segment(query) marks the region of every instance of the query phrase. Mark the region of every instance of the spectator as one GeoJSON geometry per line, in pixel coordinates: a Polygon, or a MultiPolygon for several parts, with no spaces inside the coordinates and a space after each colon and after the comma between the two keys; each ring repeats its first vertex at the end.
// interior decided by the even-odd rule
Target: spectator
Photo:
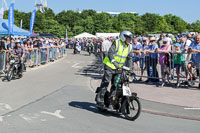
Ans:
{"type": "Polygon", "coordinates": [[[134,68],[134,63],[138,64],[137,65],[138,67],[139,56],[140,58],[141,54],[140,50],[142,47],[142,46],[137,40],[137,38],[134,38],[133,40],[132,49],[133,51],[132,56],[133,66],[134,68]]]}
{"type": "Polygon", "coordinates": [[[142,47],[140,51],[141,53],[142,51],[141,55],[140,60],[141,76],[142,77],[138,80],[141,81],[142,81],[143,73],[144,75],[144,71],[147,67],[147,74],[149,77],[149,55],[144,53],[144,51],[148,49],[149,45],[148,47],[148,40],[145,36],[142,40],[142,47]],[[145,64],[145,68],[144,66],[145,64]]]}
{"type": "Polygon", "coordinates": [[[44,65],[46,63],[47,59],[47,53],[48,55],[47,50],[49,41],[48,43],[47,39],[46,41],[42,39],[41,41],[43,41],[42,46],[41,48],[40,46],[41,52],[41,64],[44,65]]]}
{"type": "Polygon", "coordinates": [[[165,38],[168,40],[168,44],[172,45],[173,44],[172,40],[169,36],[169,33],[168,35],[167,33],[165,38]]]}
{"type": "Polygon", "coordinates": [[[103,66],[102,70],[104,70],[104,66],[103,62],[104,58],[108,55],[108,52],[112,44],[109,40],[106,40],[102,38],[100,38],[100,45],[102,42],[102,46],[101,49],[102,53],[101,57],[103,66]]]}
{"type": "Polygon", "coordinates": [[[158,57],[158,53],[157,55],[156,50],[158,49],[158,45],[154,42],[156,41],[155,37],[151,37],[150,40],[150,44],[148,50],[145,51],[148,53],[150,53],[150,65],[149,69],[150,75],[149,82],[147,83],[152,84],[154,82],[159,82],[159,78],[157,69],[157,65],[158,61],[157,62],[158,57]]]}
{"type": "Polygon", "coordinates": [[[159,50],[158,48],[158,53],[160,53],[159,60],[159,62],[161,66],[162,82],[161,81],[160,85],[163,86],[165,85],[165,81],[167,80],[165,80],[166,74],[169,82],[170,66],[169,57],[170,57],[169,53],[171,50],[171,45],[168,44],[168,41],[165,37],[163,40],[163,44],[159,50]]]}
{"type": "Polygon", "coordinates": [[[8,43],[8,49],[11,50],[15,47],[15,42],[13,38],[12,37],[9,45],[8,43]]]}
{"type": "Polygon", "coordinates": [[[188,55],[187,51],[191,43],[191,41],[187,39],[187,38],[186,34],[182,34],[180,39],[180,43],[181,45],[180,49],[182,52],[183,56],[182,63],[182,67],[185,72],[186,78],[186,82],[183,84],[188,85],[188,80],[187,82],[188,78],[188,71],[187,66],[191,59],[191,54],[189,53],[188,55]]]}
{"type": "Polygon", "coordinates": [[[164,35],[162,34],[161,33],[160,37],[157,42],[158,44],[159,49],[163,44],[164,35]]]}
{"type": "Polygon", "coordinates": [[[33,48],[34,58],[34,62],[33,67],[38,65],[38,53],[39,45],[37,41],[35,40],[33,43],[33,48]]]}
{"type": "Polygon", "coordinates": [[[178,88],[180,85],[179,79],[181,78],[179,78],[181,63],[182,65],[183,55],[181,49],[180,50],[181,44],[177,44],[179,43],[175,44],[174,60],[174,68],[176,68],[176,72],[177,78],[176,88],[178,88]]]}
{"type": "MultiPolygon", "coordinates": [[[[196,36],[196,37],[195,41],[192,42],[190,46],[189,53],[193,53],[192,58],[192,63],[191,61],[188,65],[188,69],[189,71],[192,75],[192,80],[195,80],[195,77],[193,72],[192,71],[192,67],[196,67],[196,68],[199,73],[200,65],[200,35],[196,36]]],[[[200,88],[200,82],[198,87],[200,88]]]]}
{"type": "Polygon", "coordinates": [[[28,53],[28,62],[29,66],[32,66],[32,56],[33,50],[32,52],[33,47],[32,43],[30,39],[27,39],[27,43],[28,51],[29,55],[28,53]]]}
{"type": "Polygon", "coordinates": [[[6,54],[5,50],[6,50],[5,42],[1,40],[0,43],[0,74],[4,73],[5,67],[6,54]]]}

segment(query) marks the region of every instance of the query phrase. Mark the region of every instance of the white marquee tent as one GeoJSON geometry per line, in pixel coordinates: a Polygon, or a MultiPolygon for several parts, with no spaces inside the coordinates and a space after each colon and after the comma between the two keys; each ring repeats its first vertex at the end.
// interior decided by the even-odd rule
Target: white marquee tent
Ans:
{"type": "Polygon", "coordinates": [[[88,38],[96,38],[96,36],[88,33],[87,32],[83,32],[85,33],[82,33],[76,36],[73,37],[76,38],[85,38],[83,37],[88,38]]]}
{"type": "Polygon", "coordinates": [[[99,37],[103,37],[107,38],[112,37],[117,37],[118,36],[119,38],[120,33],[96,33],[96,36],[99,37]]]}

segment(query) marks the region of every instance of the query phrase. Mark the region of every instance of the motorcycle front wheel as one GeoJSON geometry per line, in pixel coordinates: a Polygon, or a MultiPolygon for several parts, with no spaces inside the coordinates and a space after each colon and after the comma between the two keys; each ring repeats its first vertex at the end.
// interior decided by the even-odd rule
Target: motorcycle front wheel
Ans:
{"type": "Polygon", "coordinates": [[[10,67],[7,72],[7,80],[9,81],[13,79],[14,73],[14,68],[12,67],[10,67]]]}
{"type": "Polygon", "coordinates": [[[122,112],[126,119],[133,121],[137,119],[139,116],[141,112],[141,105],[139,99],[137,97],[134,97],[130,98],[126,98],[122,104],[122,112]]]}

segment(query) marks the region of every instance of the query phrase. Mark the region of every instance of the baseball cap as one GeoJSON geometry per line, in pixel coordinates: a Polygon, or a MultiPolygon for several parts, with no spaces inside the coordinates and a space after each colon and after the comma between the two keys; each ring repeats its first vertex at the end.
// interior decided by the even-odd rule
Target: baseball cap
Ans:
{"type": "Polygon", "coordinates": [[[175,47],[181,47],[181,44],[177,43],[176,42],[175,47]]]}
{"type": "Polygon", "coordinates": [[[163,42],[168,42],[167,38],[165,38],[164,37],[163,42]]]}
{"type": "Polygon", "coordinates": [[[145,37],[143,37],[142,40],[145,41],[148,39],[145,37]]]}
{"type": "Polygon", "coordinates": [[[150,40],[151,41],[155,41],[157,39],[155,37],[151,37],[150,40]]]}
{"type": "Polygon", "coordinates": [[[21,41],[19,40],[15,40],[15,43],[21,43],[21,41]]]}

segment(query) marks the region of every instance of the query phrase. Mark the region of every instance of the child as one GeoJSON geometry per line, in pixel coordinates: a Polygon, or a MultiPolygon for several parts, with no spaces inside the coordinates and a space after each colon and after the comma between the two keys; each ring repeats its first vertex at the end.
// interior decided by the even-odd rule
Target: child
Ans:
{"type": "Polygon", "coordinates": [[[181,49],[180,51],[181,44],[177,44],[179,43],[175,44],[175,48],[174,59],[174,67],[176,68],[177,80],[176,87],[177,89],[180,85],[179,80],[179,75],[180,71],[181,63],[183,59],[183,55],[181,49]]]}

